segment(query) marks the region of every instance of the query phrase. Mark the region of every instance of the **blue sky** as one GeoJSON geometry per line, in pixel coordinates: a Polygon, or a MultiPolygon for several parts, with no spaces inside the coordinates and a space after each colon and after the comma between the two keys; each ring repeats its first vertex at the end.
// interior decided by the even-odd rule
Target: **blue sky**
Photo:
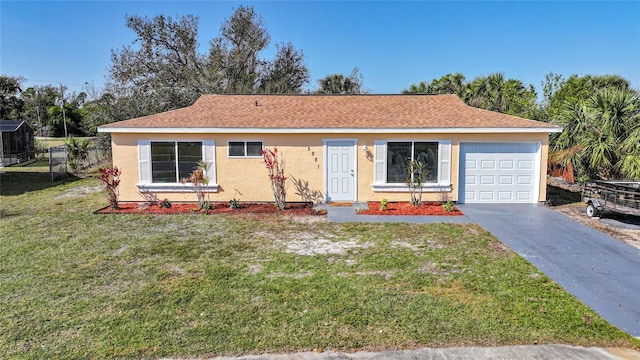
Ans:
{"type": "Polygon", "coordinates": [[[253,5],[262,18],[271,38],[270,48],[263,55],[270,60],[276,43],[292,42],[296,48],[302,50],[311,75],[310,89],[316,87],[317,80],[331,73],[349,74],[356,65],[365,78],[364,85],[373,93],[396,93],[421,80],[429,81],[451,72],[461,72],[469,79],[494,72],[534,85],[540,93],[545,74],[551,71],[568,76],[572,74],[618,74],[628,79],[634,88],[640,88],[640,2],[430,2],[336,2],[288,1],[233,2],[215,1],[2,1],[0,5],[0,74],[27,78],[26,85],[64,84],[72,91],[81,91],[85,82],[101,87],[108,73],[111,49],[118,49],[134,40],[134,33],[125,27],[126,14],[148,16],[193,14],[200,18],[199,33],[201,52],[207,53],[209,40],[218,36],[221,24],[238,5],[253,5]]]}

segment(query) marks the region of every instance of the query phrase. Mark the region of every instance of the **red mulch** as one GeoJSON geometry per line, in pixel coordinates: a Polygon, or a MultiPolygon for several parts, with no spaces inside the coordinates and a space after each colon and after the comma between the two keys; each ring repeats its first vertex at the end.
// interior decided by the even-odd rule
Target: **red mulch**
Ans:
{"type": "Polygon", "coordinates": [[[336,207],[348,207],[353,205],[353,202],[346,201],[344,202],[335,202],[331,201],[333,202],[329,202],[329,206],[336,207]]]}
{"type": "Polygon", "coordinates": [[[97,214],[187,214],[194,213],[199,214],[203,213],[210,214],[220,214],[224,213],[241,214],[277,214],[301,216],[318,215],[322,215],[314,210],[312,203],[288,203],[284,210],[278,210],[274,203],[241,203],[239,208],[235,209],[231,209],[228,203],[213,203],[216,209],[204,211],[199,210],[198,204],[194,203],[172,203],[171,208],[160,208],[158,204],[150,205],[143,203],[120,202],[118,210],[113,210],[108,206],[94,212],[97,214]]]}
{"type": "Polygon", "coordinates": [[[358,214],[367,215],[417,215],[440,216],[459,216],[464,214],[456,208],[450,212],[446,212],[442,207],[440,202],[423,202],[421,206],[417,207],[412,206],[409,202],[389,202],[387,205],[387,209],[382,211],[380,209],[380,202],[368,202],[369,210],[359,212],[358,214]]]}

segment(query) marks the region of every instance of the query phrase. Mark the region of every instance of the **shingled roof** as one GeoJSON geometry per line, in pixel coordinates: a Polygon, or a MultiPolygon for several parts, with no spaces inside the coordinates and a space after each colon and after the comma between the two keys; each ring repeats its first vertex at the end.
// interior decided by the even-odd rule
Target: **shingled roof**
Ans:
{"type": "Polygon", "coordinates": [[[506,131],[556,132],[561,130],[555,125],[471,107],[454,95],[202,95],[192,106],[161,113],[104,125],[99,128],[99,132],[166,132],[189,129],[193,132],[265,131],[285,130],[317,132],[321,130],[340,130],[361,132],[367,130],[402,130],[419,129],[423,131],[435,130],[444,131],[456,129],[461,130],[499,129],[506,131]]]}

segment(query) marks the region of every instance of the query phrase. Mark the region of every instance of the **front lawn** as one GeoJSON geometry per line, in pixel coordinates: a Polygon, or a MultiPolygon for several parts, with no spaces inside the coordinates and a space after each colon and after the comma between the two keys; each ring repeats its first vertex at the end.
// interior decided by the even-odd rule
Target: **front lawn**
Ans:
{"type": "Polygon", "coordinates": [[[640,347],[640,342],[614,328],[540,272],[476,225],[336,224],[275,216],[191,215],[152,216],[146,215],[93,215],[92,211],[107,205],[96,179],[69,180],[48,185],[30,179],[31,174],[7,168],[0,178],[0,338],[1,358],[154,358],[166,356],[194,357],[221,354],[308,351],[315,349],[349,350],[374,350],[422,347],[559,343],[589,346],[640,347]]]}

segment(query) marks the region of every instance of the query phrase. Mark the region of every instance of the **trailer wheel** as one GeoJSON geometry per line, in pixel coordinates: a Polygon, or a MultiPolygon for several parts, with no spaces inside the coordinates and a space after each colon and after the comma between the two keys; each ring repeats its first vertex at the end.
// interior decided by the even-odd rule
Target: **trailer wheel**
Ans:
{"type": "Polygon", "coordinates": [[[586,212],[587,216],[591,218],[597,216],[599,212],[598,210],[593,204],[589,203],[586,208],[586,212]]]}

